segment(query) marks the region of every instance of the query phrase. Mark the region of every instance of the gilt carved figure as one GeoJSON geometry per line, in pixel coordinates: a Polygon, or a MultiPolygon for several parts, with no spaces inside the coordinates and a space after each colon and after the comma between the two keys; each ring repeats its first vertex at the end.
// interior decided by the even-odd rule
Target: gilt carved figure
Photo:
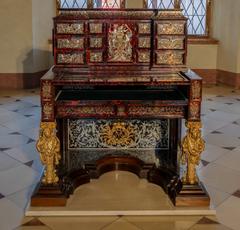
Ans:
{"type": "Polygon", "coordinates": [[[59,160],[61,159],[60,150],[60,144],[59,140],[56,135],[56,124],[53,122],[48,122],[44,123],[44,121],[41,125],[40,135],[39,139],[37,143],[37,149],[40,154],[40,157],[41,161],[45,167],[44,176],[42,180],[43,185],[44,184],[54,184],[58,182],[59,180],[58,176],[57,176],[55,167],[59,164],[59,160]]]}

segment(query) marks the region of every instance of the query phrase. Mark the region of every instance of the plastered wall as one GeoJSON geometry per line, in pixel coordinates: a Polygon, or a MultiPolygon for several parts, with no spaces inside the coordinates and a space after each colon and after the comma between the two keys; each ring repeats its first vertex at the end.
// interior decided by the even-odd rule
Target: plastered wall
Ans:
{"type": "Polygon", "coordinates": [[[240,73],[240,62],[239,64],[240,58],[240,0],[214,0],[213,15],[213,36],[219,40],[219,46],[217,58],[217,68],[219,69],[236,73],[240,73]]]}
{"type": "MultiPolygon", "coordinates": [[[[20,73],[24,72],[28,73],[35,72],[47,69],[52,65],[51,46],[47,41],[51,38],[52,18],[55,14],[55,0],[0,0],[0,29],[1,33],[0,40],[0,73],[20,73]]],[[[188,46],[188,53],[187,64],[190,68],[199,69],[220,69],[235,72],[240,72],[240,9],[240,1],[236,0],[214,0],[213,25],[213,36],[221,41],[219,45],[200,45],[192,44],[188,46]]],[[[141,7],[142,1],[138,0],[130,0],[127,4],[128,8],[141,7]]]]}
{"type": "Polygon", "coordinates": [[[33,64],[32,59],[32,19],[32,7],[31,0],[0,0],[0,32],[1,30],[0,39],[0,73],[14,73],[31,72],[33,64]]]}

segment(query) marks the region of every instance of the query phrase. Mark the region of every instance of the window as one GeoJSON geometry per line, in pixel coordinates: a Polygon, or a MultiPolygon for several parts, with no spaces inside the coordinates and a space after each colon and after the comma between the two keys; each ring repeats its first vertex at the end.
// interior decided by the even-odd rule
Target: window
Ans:
{"type": "MultiPolygon", "coordinates": [[[[209,36],[209,18],[210,12],[211,0],[138,0],[143,2],[145,7],[151,9],[168,9],[181,8],[185,16],[188,17],[188,34],[196,36],[209,36]]],[[[125,0],[57,0],[58,4],[58,8],[116,8],[125,8],[125,0]]]]}
{"type": "Polygon", "coordinates": [[[86,0],[60,0],[59,2],[60,8],[68,9],[72,8],[76,9],[77,8],[81,9],[84,8],[120,8],[122,0],[92,0],[94,1],[86,0]]]}
{"type": "MultiPolygon", "coordinates": [[[[191,35],[208,35],[208,31],[207,16],[209,8],[208,9],[208,4],[210,4],[210,0],[180,0],[180,8],[184,10],[183,11],[184,15],[188,18],[188,34],[191,35]]],[[[156,9],[173,9],[178,3],[179,5],[179,0],[148,0],[147,5],[148,8],[156,9]]]]}

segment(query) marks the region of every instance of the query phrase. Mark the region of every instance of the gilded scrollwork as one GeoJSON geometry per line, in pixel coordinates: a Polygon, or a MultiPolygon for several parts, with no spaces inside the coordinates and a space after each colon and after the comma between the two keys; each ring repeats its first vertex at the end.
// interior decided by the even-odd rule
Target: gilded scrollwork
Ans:
{"type": "Polygon", "coordinates": [[[108,61],[111,62],[128,62],[132,61],[132,45],[131,43],[133,34],[131,30],[128,26],[127,24],[112,24],[109,30],[109,38],[108,42],[109,46],[108,55],[108,61]]]}
{"type": "Polygon", "coordinates": [[[157,48],[160,49],[183,49],[184,47],[184,38],[170,37],[158,37],[157,42],[157,48]]]}
{"type": "Polygon", "coordinates": [[[142,106],[133,106],[129,108],[128,113],[129,115],[138,116],[153,116],[158,117],[163,116],[167,116],[171,117],[172,116],[176,116],[183,117],[184,115],[184,108],[182,107],[172,107],[168,106],[162,107],[142,106]]]}
{"type": "Polygon", "coordinates": [[[82,23],[73,23],[69,24],[65,23],[61,23],[57,24],[57,33],[60,34],[84,34],[84,24],[82,23]]]}
{"type": "Polygon", "coordinates": [[[150,37],[139,37],[138,40],[138,47],[141,48],[150,48],[151,46],[151,41],[150,37]]]}
{"type": "Polygon", "coordinates": [[[182,145],[182,162],[183,164],[187,164],[187,170],[183,178],[183,182],[186,184],[192,184],[190,185],[196,184],[198,183],[198,179],[196,173],[196,166],[199,164],[200,158],[201,153],[203,152],[205,147],[205,143],[201,135],[201,127],[202,127],[200,122],[186,122],[187,132],[187,133],[183,140],[182,145]]]}
{"type": "Polygon", "coordinates": [[[102,46],[102,38],[96,38],[98,37],[94,38],[90,38],[90,47],[93,48],[101,48],[102,46]]]}
{"type": "Polygon", "coordinates": [[[71,120],[71,118],[68,122],[68,148],[72,150],[97,148],[100,149],[106,148],[111,149],[120,149],[124,148],[133,149],[155,149],[157,145],[159,149],[168,149],[169,145],[169,119],[147,120],[140,120],[134,119],[128,120],[106,119],[99,119],[95,120],[91,119],[77,119],[71,120]]]}
{"type": "Polygon", "coordinates": [[[42,87],[42,97],[45,99],[50,99],[52,95],[51,93],[52,91],[52,87],[50,82],[48,81],[44,81],[42,84],[41,89],[42,87]]]}
{"type": "Polygon", "coordinates": [[[103,32],[103,24],[101,23],[90,23],[89,26],[90,33],[94,34],[98,34],[103,32]]]}
{"type": "Polygon", "coordinates": [[[40,134],[39,139],[36,146],[39,153],[42,164],[45,166],[44,175],[42,179],[42,183],[44,184],[48,184],[49,185],[58,183],[59,179],[56,173],[56,166],[58,165],[61,158],[60,151],[60,142],[56,135],[56,123],[54,122],[42,122],[40,126],[40,134]]]}
{"type": "Polygon", "coordinates": [[[200,106],[199,102],[191,102],[189,108],[189,115],[190,119],[194,120],[198,120],[200,117],[200,106]]]}
{"type": "Polygon", "coordinates": [[[103,60],[103,56],[102,52],[91,52],[90,55],[90,62],[102,62],[103,60]]]}
{"type": "Polygon", "coordinates": [[[134,128],[131,124],[131,123],[120,122],[116,122],[111,125],[111,126],[107,124],[101,126],[100,129],[100,137],[99,137],[102,143],[104,143],[104,145],[111,146],[120,147],[124,147],[132,145],[135,141],[135,135],[134,128]]]}
{"type": "Polygon", "coordinates": [[[50,103],[45,103],[42,108],[42,112],[43,118],[44,120],[48,120],[52,118],[53,117],[54,109],[53,105],[50,103]]]}
{"type": "Polygon", "coordinates": [[[163,52],[157,52],[157,64],[163,64],[172,65],[176,65],[183,64],[183,56],[184,52],[178,51],[167,51],[163,52]]]}
{"type": "Polygon", "coordinates": [[[61,64],[84,64],[84,58],[83,53],[73,53],[71,54],[58,54],[58,63],[61,64]]]}
{"type": "Polygon", "coordinates": [[[185,24],[182,22],[177,23],[177,22],[166,22],[162,23],[158,23],[157,26],[157,30],[159,35],[164,34],[169,35],[173,35],[178,34],[176,35],[183,34],[184,34],[185,24]]]}
{"type": "Polygon", "coordinates": [[[150,52],[148,51],[139,51],[138,54],[138,62],[145,63],[149,63],[150,61],[150,52]]]}
{"type": "Polygon", "coordinates": [[[149,23],[139,23],[138,26],[138,33],[141,34],[150,34],[151,32],[151,24],[149,23]]]}
{"type": "Polygon", "coordinates": [[[57,47],[61,49],[62,48],[66,48],[79,49],[83,49],[84,47],[84,38],[77,37],[74,37],[70,38],[62,38],[57,39],[57,47]]]}
{"type": "Polygon", "coordinates": [[[199,81],[193,81],[193,83],[191,85],[191,89],[192,99],[197,99],[201,98],[201,82],[199,81]]]}

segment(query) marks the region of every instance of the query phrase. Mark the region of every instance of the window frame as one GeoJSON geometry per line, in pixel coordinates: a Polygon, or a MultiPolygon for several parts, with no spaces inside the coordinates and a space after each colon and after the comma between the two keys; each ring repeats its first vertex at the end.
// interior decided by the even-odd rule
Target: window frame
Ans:
{"type": "MultiPolygon", "coordinates": [[[[216,41],[215,40],[210,38],[211,32],[211,20],[212,8],[212,4],[213,0],[205,0],[207,1],[206,10],[206,22],[205,26],[206,30],[205,29],[205,34],[201,35],[194,34],[188,35],[188,36],[190,43],[197,43],[197,40],[200,44],[202,42],[203,44],[210,43],[216,43],[216,41]]],[[[176,9],[180,9],[181,4],[181,0],[174,0],[174,8],[176,9]]],[[[59,10],[61,7],[61,0],[56,0],[56,11],[57,15],[59,14],[59,10]]],[[[94,0],[87,0],[87,8],[93,9],[94,4],[94,0]]],[[[126,0],[121,0],[121,4],[120,9],[125,9],[126,7],[126,0]]],[[[148,7],[148,0],[142,0],[143,2],[143,9],[147,9],[148,7]]]]}

